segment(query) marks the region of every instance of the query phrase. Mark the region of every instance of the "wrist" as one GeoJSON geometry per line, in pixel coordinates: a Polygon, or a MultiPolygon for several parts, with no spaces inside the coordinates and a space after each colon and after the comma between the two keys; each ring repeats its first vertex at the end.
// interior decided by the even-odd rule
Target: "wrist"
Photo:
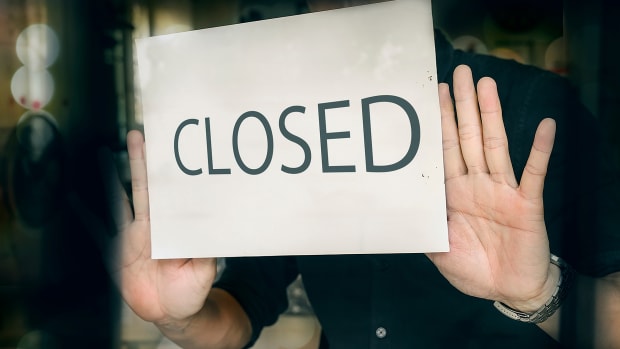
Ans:
{"type": "Polygon", "coordinates": [[[167,318],[153,323],[166,335],[180,334],[185,332],[190,325],[192,321],[193,316],[181,319],[167,318]]]}
{"type": "Polygon", "coordinates": [[[543,307],[548,300],[552,298],[560,281],[561,275],[561,269],[556,265],[551,263],[549,266],[548,276],[543,286],[537,295],[525,300],[510,302],[502,302],[506,305],[515,310],[527,313],[532,313],[543,307]]]}
{"type": "Polygon", "coordinates": [[[494,302],[494,306],[504,315],[514,320],[531,323],[541,323],[545,321],[557,311],[566,297],[569,289],[572,283],[573,275],[572,269],[559,257],[551,255],[551,263],[556,266],[560,273],[559,277],[555,277],[556,270],[550,267],[547,280],[540,293],[524,302],[514,302],[511,306],[498,301],[494,302]],[[548,283],[553,284],[553,280],[557,280],[552,294],[540,307],[535,308],[547,294],[548,283]]]}

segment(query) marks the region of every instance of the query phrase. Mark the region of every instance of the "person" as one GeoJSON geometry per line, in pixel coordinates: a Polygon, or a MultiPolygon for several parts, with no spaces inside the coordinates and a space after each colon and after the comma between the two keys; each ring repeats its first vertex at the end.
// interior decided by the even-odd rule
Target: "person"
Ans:
{"type": "MultiPolygon", "coordinates": [[[[519,63],[454,50],[441,33],[436,32],[436,43],[450,249],[448,253],[376,255],[293,256],[229,258],[223,275],[216,283],[216,261],[212,259],[156,260],[150,259],[149,210],[143,135],[135,130],[127,135],[132,182],[133,210],[125,199],[117,272],[124,300],[141,317],[156,324],[163,334],[184,348],[240,348],[252,346],[263,327],[273,324],[287,305],[285,287],[301,273],[310,301],[322,327],[322,346],[333,348],[453,348],[493,348],[620,347],[620,248],[620,238],[613,215],[618,212],[618,184],[614,168],[594,154],[605,154],[604,140],[597,132],[594,119],[578,102],[564,78],[519,63]],[[514,320],[494,308],[491,301],[495,303],[514,320]]],[[[332,1],[316,1],[314,5],[333,5],[332,1]]]]}

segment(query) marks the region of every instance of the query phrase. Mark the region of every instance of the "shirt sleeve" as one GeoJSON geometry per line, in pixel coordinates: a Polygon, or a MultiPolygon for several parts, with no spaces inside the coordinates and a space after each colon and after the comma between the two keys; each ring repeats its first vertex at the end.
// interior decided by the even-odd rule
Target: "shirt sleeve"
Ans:
{"type": "Polygon", "coordinates": [[[249,317],[252,327],[252,337],[246,347],[251,347],[257,339],[264,327],[274,324],[278,318],[288,307],[287,286],[294,281],[298,274],[295,257],[275,256],[277,257],[247,257],[227,258],[223,273],[214,286],[228,292],[238,301],[249,317]]]}

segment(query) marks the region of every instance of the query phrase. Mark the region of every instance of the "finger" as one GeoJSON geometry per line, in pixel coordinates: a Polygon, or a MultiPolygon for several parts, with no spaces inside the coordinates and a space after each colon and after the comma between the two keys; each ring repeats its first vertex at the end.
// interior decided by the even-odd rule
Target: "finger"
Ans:
{"type": "Polygon", "coordinates": [[[138,131],[129,131],[127,138],[132,187],[132,195],[133,199],[135,220],[138,221],[145,220],[149,220],[149,211],[148,188],[146,165],[144,146],[144,139],[142,134],[138,131]]]}
{"type": "Polygon", "coordinates": [[[488,169],[493,180],[499,183],[506,183],[515,189],[518,185],[514,173],[509,153],[508,142],[502,117],[501,105],[497,91],[497,86],[494,80],[490,78],[482,78],[478,83],[478,100],[482,122],[484,153],[488,169]]]}
{"type": "Polygon", "coordinates": [[[488,171],[483,150],[481,123],[477,97],[475,89],[471,70],[468,66],[460,65],[454,71],[454,93],[458,123],[459,137],[463,158],[469,173],[482,173],[488,171]]]}
{"type": "Polygon", "coordinates": [[[442,82],[439,86],[439,95],[441,118],[441,123],[443,143],[444,171],[446,180],[466,174],[467,170],[461,152],[459,141],[458,131],[456,123],[454,107],[452,101],[448,84],[442,82]]]}
{"type": "Polygon", "coordinates": [[[547,172],[547,168],[554,142],[556,126],[554,119],[547,118],[540,123],[537,129],[531,151],[523,173],[520,185],[520,190],[525,197],[531,199],[542,197],[545,176],[547,172]]]}

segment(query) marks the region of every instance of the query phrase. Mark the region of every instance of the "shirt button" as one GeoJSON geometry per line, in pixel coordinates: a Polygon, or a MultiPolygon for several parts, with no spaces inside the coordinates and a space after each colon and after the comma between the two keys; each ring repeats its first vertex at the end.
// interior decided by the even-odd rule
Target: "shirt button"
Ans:
{"type": "Polygon", "coordinates": [[[387,330],[383,327],[378,327],[375,332],[377,337],[381,339],[386,337],[387,335],[387,330]]]}

